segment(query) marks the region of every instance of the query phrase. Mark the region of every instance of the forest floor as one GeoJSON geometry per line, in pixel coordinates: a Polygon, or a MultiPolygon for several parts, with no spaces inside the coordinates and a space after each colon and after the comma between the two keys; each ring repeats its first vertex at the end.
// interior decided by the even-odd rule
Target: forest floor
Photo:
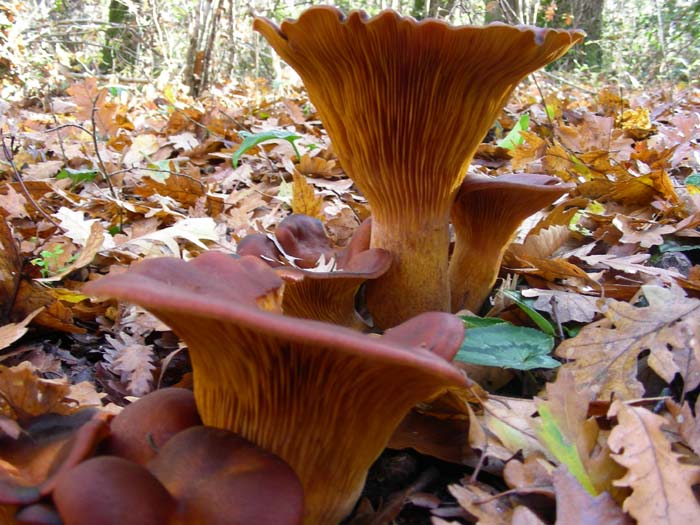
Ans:
{"type": "MultiPolygon", "coordinates": [[[[629,93],[612,87],[593,90],[558,85],[540,76],[518,90],[476,154],[469,172],[494,176],[518,172],[546,174],[572,185],[572,190],[548,208],[528,219],[505,255],[496,289],[479,315],[504,322],[485,323],[466,311],[467,335],[480,330],[496,350],[495,367],[484,367],[467,342],[459,353],[476,385],[414,412],[422,438],[411,445],[420,452],[387,450],[373,468],[352,525],[474,523],[694,523],[700,513],[700,138],[700,91],[676,86],[629,93]]],[[[335,247],[344,247],[370,210],[337,159],[317,114],[302,91],[273,96],[262,84],[224,88],[196,101],[175,91],[101,86],[90,78],[56,93],[18,103],[0,102],[0,436],[0,441],[21,439],[33,418],[95,406],[111,414],[157,388],[193,384],[186,348],[168,328],[144,310],[131,304],[92,300],[81,292],[83,285],[155,255],[191,259],[209,249],[235,254],[238,241],[250,233],[269,232],[292,211],[318,217],[335,247]]],[[[0,451],[0,473],[13,462],[0,451]]]]}

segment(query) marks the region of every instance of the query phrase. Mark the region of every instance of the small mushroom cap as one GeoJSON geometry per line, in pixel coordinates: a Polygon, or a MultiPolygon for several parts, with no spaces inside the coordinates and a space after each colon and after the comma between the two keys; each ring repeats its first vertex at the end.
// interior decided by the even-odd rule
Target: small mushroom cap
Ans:
{"type": "Polygon", "coordinates": [[[247,255],[260,257],[272,267],[283,266],[283,256],[271,238],[267,235],[259,233],[255,233],[247,235],[239,241],[236,251],[238,255],[243,256],[247,255]]]}
{"type": "Polygon", "coordinates": [[[540,174],[519,173],[495,177],[468,175],[463,181],[451,210],[452,220],[455,233],[455,247],[449,265],[449,272],[452,312],[464,308],[477,311],[488,295],[497,277],[505,250],[521,224],[526,218],[550,204],[573,188],[573,184],[565,184],[558,178],[540,174]]]}
{"type": "Polygon", "coordinates": [[[168,525],[176,507],[176,503],[162,484],[145,468],[130,461],[112,456],[101,456],[86,461],[59,476],[53,495],[54,502],[65,525],[122,525],[134,523],[141,525],[168,525]]]}
{"type": "Polygon", "coordinates": [[[110,435],[104,445],[104,451],[110,455],[115,455],[145,465],[170,438],[185,429],[202,423],[198,413],[193,392],[182,388],[165,388],[151,393],[124,408],[110,423],[110,435]]]}
{"type": "Polygon", "coordinates": [[[248,441],[229,431],[210,427],[198,426],[184,430],[170,440],[150,463],[148,467],[178,501],[179,509],[179,519],[186,524],[227,525],[232,523],[264,525],[293,525],[301,523],[303,512],[303,493],[300,481],[292,469],[279,458],[257,447],[248,441]]]}
{"type": "Polygon", "coordinates": [[[295,258],[295,264],[301,268],[314,268],[322,255],[329,260],[334,254],[333,248],[320,220],[303,214],[292,214],[283,219],[275,230],[275,237],[285,252],[295,258]]]}

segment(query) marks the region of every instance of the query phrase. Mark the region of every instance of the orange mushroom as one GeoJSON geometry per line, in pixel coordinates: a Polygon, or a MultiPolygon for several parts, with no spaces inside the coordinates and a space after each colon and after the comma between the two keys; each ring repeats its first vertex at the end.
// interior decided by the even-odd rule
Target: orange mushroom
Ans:
{"type": "Polygon", "coordinates": [[[452,209],[452,220],[455,233],[455,245],[449,265],[449,278],[453,313],[464,308],[477,312],[488,295],[496,280],[504,254],[518,228],[525,219],[553,202],[574,187],[570,184],[563,184],[559,178],[542,175],[521,173],[494,177],[470,175],[464,179],[452,209]]]}
{"type": "Polygon", "coordinates": [[[285,460],[299,476],[305,493],[305,523],[309,525],[335,525],[351,511],[363,487],[369,466],[379,455],[402,418],[417,402],[433,397],[449,387],[467,385],[466,377],[448,362],[459,347],[464,335],[461,320],[447,313],[427,313],[388,331],[381,339],[325,323],[279,315],[279,291],[283,283],[276,273],[259,259],[245,257],[235,260],[221,253],[208,252],[188,263],[172,258],[150,259],[134,265],[127,272],[93,281],[85,287],[85,293],[129,301],[141,305],[165,322],[188,344],[193,368],[196,403],[204,424],[231,430],[285,460]]]}
{"type": "Polygon", "coordinates": [[[257,256],[273,268],[286,281],[282,306],[284,313],[291,316],[317,320],[360,329],[365,326],[355,310],[355,297],[359,288],[365,281],[377,278],[387,271],[391,263],[391,256],[387,251],[379,249],[369,249],[369,223],[360,227],[348,246],[340,250],[334,250],[320,220],[305,215],[291,214],[279,224],[274,235],[252,234],[245,237],[239,242],[238,254],[257,256]],[[334,266],[331,270],[312,269],[321,258],[334,266]]]}
{"type": "Polygon", "coordinates": [[[299,73],[319,113],[345,171],[366,197],[372,209],[371,247],[389,250],[395,259],[388,273],[368,285],[368,307],[380,327],[393,326],[423,311],[449,310],[448,257],[450,208],[469,162],[517,83],[528,74],[558,58],[584,36],[582,32],[496,24],[485,26],[452,26],[440,20],[416,21],[387,10],[369,19],[364,12],[353,11],[346,17],[334,7],[314,6],[303,12],[297,21],[284,21],[279,28],[266,18],[256,18],[254,26],[288,64],[299,73]]]}

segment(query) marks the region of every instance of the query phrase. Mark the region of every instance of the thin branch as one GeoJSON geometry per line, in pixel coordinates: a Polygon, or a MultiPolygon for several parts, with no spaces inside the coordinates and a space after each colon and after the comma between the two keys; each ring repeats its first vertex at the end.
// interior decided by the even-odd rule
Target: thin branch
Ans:
{"type": "Polygon", "coordinates": [[[38,203],[32,196],[25,184],[23,179],[19,171],[14,162],[14,155],[13,151],[14,137],[11,137],[9,147],[6,141],[5,136],[2,130],[0,130],[0,138],[2,142],[2,146],[4,155],[11,167],[25,197],[36,210],[48,221],[58,229],[62,231],[67,231],[59,225],[38,203]]]}

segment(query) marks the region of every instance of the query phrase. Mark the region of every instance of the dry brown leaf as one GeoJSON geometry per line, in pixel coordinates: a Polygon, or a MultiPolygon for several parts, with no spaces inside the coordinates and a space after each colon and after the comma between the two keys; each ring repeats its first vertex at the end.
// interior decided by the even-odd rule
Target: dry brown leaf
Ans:
{"type": "Polygon", "coordinates": [[[664,225],[659,224],[652,221],[642,220],[636,220],[632,218],[623,216],[618,214],[613,220],[612,224],[623,233],[620,242],[625,243],[639,243],[641,247],[646,248],[663,244],[664,240],[663,235],[667,235],[676,231],[676,227],[670,224],[664,225]]]}
{"type": "MultiPolygon", "coordinates": [[[[7,347],[15,341],[21,338],[27,331],[27,326],[31,320],[42,310],[40,308],[30,313],[24,320],[17,323],[11,323],[1,326],[0,327],[0,350],[1,350],[7,347]]],[[[0,360],[2,360],[1,356],[0,360]]]]}
{"type": "Polygon", "coordinates": [[[540,158],[544,155],[547,148],[547,143],[536,134],[529,131],[521,131],[520,133],[524,140],[521,144],[511,151],[512,160],[511,165],[514,170],[518,170],[525,167],[530,163],[540,158]]]}
{"type": "Polygon", "coordinates": [[[122,332],[117,339],[109,336],[104,336],[114,349],[113,351],[107,351],[105,357],[109,364],[109,368],[115,373],[119,375],[131,394],[137,396],[143,396],[152,390],[153,374],[155,367],[152,362],[154,358],[152,345],[143,344],[143,338],[138,336],[132,336],[122,332]]]}
{"type": "Polygon", "coordinates": [[[448,488],[450,492],[455,498],[461,507],[472,515],[477,518],[476,524],[481,525],[511,525],[512,519],[512,508],[506,498],[492,498],[493,494],[475,485],[462,486],[458,485],[450,485],[448,488]]]}
{"type": "Polygon", "coordinates": [[[68,399],[70,388],[66,382],[45,380],[34,375],[34,370],[31,364],[24,362],[19,365],[10,368],[0,365],[0,414],[22,422],[29,418],[48,413],[69,414],[78,409],[77,404],[68,399]]]}
{"type": "MultiPolygon", "coordinates": [[[[71,96],[78,109],[77,113],[77,117],[82,120],[90,120],[93,112],[93,107],[95,107],[95,123],[99,134],[105,136],[110,136],[115,135],[121,125],[117,120],[118,107],[114,104],[106,101],[107,95],[107,91],[105,88],[97,89],[97,79],[93,77],[88,77],[84,81],[73,84],[66,90],[71,96]]],[[[125,120],[122,113],[121,121],[125,120]]]]}
{"type": "Polygon", "coordinates": [[[691,409],[690,405],[687,401],[681,406],[671,399],[666,399],[666,407],[673,418],[681,438],[686,445],[692,449],[700,457],[700,396],[696,401],[694,412],[691,409]]]}
{"type": "Polygon", "coordinates": [[[75,259],[57,273],[47,278],[37,279],[40,282],[56,282],[61,280],[70,273],[91,263],[99,251],[102,250],[105,237],[104,228],[99,222],[93,222],[90,226],[90,233],[83,248],[75,259]]]}
{"type": "Polygon", "coordinates": [[[19,286],[21,267],[21,261],[18,254],[16,242],[8,225],[4,217],[0,215],[0,323],[6,322],[14,303],[19,286]]]}
{"type": "Polygon", "coordinates": [[[617,400],[610,408],[609,417],[617,417],[618,423],[609,436],[608,442],[617,462],[628,469],[627,475],[615,482],[617,486],[632,488],[632,494],[623,502],[623,509],[637,520],[638,525],[688,525],[696,522],[700,513],[700,506],[691,487],[700,482],[700,467],[679,462],[680,455],[674,452],[662,429],[666,422],[664,418],[642,407],[628,406],[617,400]]]}
{"type": "Polygon", "coordinates": [[[601,312],[598,304],[599,298],[566,291],[532,289],[526,289],[521,292],[524,297],[536,297],[533,307],[538,310],[549,313],[556,320],[561,323],[565,323],[571,321],[575,321],[585,323],[589,323],[601,312]]]}
{"type": "Polygon", "coordinates": [[[564,368],[572,371],[579,387],[593,389],[599,399],[606,399],[615,394],[623,399],[639,398],[643,393],[643,387],[636,377],[638,356],[641,352],[650,351],[649,364],[660,377],[670,384],[676,374],[681,374],[690,389],[695,388],[700,380],[697,350],[690,347],[694,327],[700,323],[700,300],[684,297],[681,289],[668,290],[655,286],[644,286],[643,290],[649,303],[648,307],[636,307],[624,302],[608,300],[605,319],[584,327],[576,337],[565,341],[556,350],[556,356],[575,361],[565,364],[564,368]]]}
{"type": "Polygon", "coordinates": [[[554,487],[557,503],[556,508],[557,516],[555,525],[631,525],[632,521],[622,510],[609,494],[605,492],[594,497],[574,478],[564,466],[561,466],[554,471],[554,487]]]}
{"type": "Polygon", "coordinates": [[[316,196],[313,187],[306,179],[303,175],[295,171],[293,175],[293,195],[291,205],[294,213],[307,215],[319,219],[323,219],[322,209],[323,201],[322,197],[316,196]]]}
{"type": "Polygon", "coordinates": [[[0,193],[0,209],[5,212],[0,214],[9,219],[29,217],[25,206],[27,202],[26,198],[15,190],[12,185],[6,183],[1,186],[0,187],[3,193],[0,193]]]}

